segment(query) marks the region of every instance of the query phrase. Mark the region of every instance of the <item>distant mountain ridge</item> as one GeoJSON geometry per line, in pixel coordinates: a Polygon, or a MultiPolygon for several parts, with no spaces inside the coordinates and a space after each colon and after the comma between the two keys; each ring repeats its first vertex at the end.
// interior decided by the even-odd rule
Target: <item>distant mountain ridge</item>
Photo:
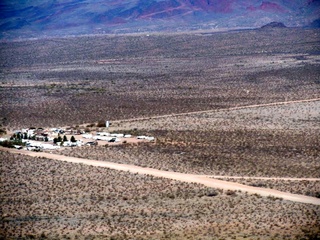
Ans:
{"type": "Polygon", "coordinates": [[[0,38],[7,38],[22,37],[55,36],[103,33],[126,33],[156,31],[180,31],[202,29],[237,28],[256,28],[273,21],[282,22],[289,27],[308,25],[320,16],[320,0],[272,0],[268,1],[252,0],[150,0],[52,0],[47,1],[33,0],[24,1],[18,0],[5,0],[0,2],[0,38]]]}
{"type": "Polygon", "coordinates": [[[279,22],[273,22],[269,23],[261,27],[261,29],[265,29],[276,28],[286,28],[286,27],[283,23],[279,22]]]}

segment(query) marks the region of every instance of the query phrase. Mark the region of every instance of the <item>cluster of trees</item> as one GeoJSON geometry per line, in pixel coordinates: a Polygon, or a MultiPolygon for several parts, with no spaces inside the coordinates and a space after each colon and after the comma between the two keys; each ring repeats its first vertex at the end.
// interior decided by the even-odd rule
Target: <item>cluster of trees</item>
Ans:
{"type": "Polygon", "coordinates": [[[8,140],[0,142],[0,145],[4,147],[12,148],[15,146],[13,145],[25,146],[25,143],[21,141],[23,140],[21,139],[28,139],[28,138],[27,134],[17,133],[18,134],[13,134],[10,138],[10,140],[8,140]]]}
{"type": "MultiPolygon", "coordinates": [[[[35,135],[33,136],[27,136],[29,135],[25,132],[26,133],[17,132],[19,133],[14,133],[10,138],[10,140],[20,140],[25,139],[34,140],[36,139],[35,135]]],[[[45,137],[45,141],[47,142],[48,141],[48,137],[45,137]]]]}
{"type": "Polygon", "coordinates": [[[7,140],[5,141],[0,142],[0,146],[6,147],[8,148],[12,148],[16,145],[23,146],[26,144],[24,143],[20,140],[7,140]]]}
{"type": "MultiPolygon", "coordinates": [[[[54,138],[53,141],[56,145],[59,141],[62,145],[64,143],[62,142],[67,142],[68,140],[67,136],[65,134],[62,138],[60,135],[59,133],[58,137],[54,138]]],[[[75,142],[77,141],[74,136],[71,136],[70,140],[71,142],[75,142]]]]}

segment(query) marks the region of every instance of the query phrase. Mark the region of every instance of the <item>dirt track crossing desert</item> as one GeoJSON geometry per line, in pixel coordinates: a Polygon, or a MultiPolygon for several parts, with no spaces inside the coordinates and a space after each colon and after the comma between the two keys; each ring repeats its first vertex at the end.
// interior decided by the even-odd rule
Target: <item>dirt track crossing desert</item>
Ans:
{"type": "MultiPolygon", "coordinates": [[[[195,31],[185,32],[181,29],[173,34],[152,32],[133,34],[105,34],[58,37],[6,40],[0,42],[0,210],[0,239],[65,239],[76,240],[172,239],[176,240],[195,239],[207,240],[218,239],[287,240],[320,239],[320,28],[279,27],[263,28],[216,32],[210,23],[212,30],[203,32],[195,25],[195,31]],[[115,143],[99,136],[120,136],[115,143]]],[[[260,21],[271,21],[268,2],[264,1],[259,9],[260,0],[247,17],[266,11],[268,16],[260,21]]],[[[61,3],[55,5],[68,13],[74,10],[61,3]]],[[[108,14],[99,10],[99,15],[102,22],[108,14]]],[[[24,14],[38,9],[20,8],[24,14]]],[[[159,0],[159,7],[173,7],[159,0]]],[[[317,1],[305,1],[305,6],[314,5],[317,1]]],[[[295,7],[291,1],[284,10],[289,10],[295,7]]],[[[173,1],[188,4],[195,1],[173,1]]],[[[182,12],[185,20],[189,15],[182,12]]],[[[277,17],[284,13],[277,12],[277,17]]]]}
{"type": "Polygon", "coordinates": [[[36,157],[43,157],[56,160],[89,165],[99,167],[104,167],[117,170],[124,171],[128,171],[133,173],[144,174],[148,174],[153,176],[167,178],[191,183],[199,183],[209,187],[218,188],[228,190],[238,190],[250,193],[251,194],[259,194],[263,196],[271,196],[280,198],[291,201],[303,203],[307,203],[311,204],[320,205],[320,199],[315,198],[301,195],[278,191],[277,190],[254,187],[246,186],[241,184],[235,183],[214,179],[204,176],[199,175],[187,174],[175,172],[163,171],[149,168],[145,168],[136,166],[123,164],[85,159],[63,156],[55,154],[45,153],[41,152],[39,153],[22,150],[8,149],[0,148],[1,152],[6,150],[12,153],[22,154],[31,156],[36,157]]]}

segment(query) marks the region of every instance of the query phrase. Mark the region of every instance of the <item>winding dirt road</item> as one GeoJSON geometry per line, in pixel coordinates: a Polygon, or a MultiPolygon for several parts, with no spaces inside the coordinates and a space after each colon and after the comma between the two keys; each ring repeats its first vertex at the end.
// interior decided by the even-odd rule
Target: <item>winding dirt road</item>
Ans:
{"type": "Polygon", "coordinates": [[[157,177],[161,177],[185,182],[202,184],[206,186],[214,188],[218,188],[226,190],[238,190],[252,194],[258,194],[262,196],[271,196],[291,201],[311,204],[320,205],[320,199],[312,197],[284,192],[272,189],[263,188],[248,186],[237,183],[220,180],[210,177],[202,175],[187,174],[183,173],[165,171],[149,168],[145,168],[137,166],[132,165],[112,163],[113,162],[99,161],[86,159],[71,157],[43,152],[34,152],[23,150],[11,149],[0,147],[0,151],[6,151],[17,154],[22,154],[31,156],[36,157],[45,157],[45,158],[74,163],[83,164],[100,167],[104,167],[117,170],[126,171],[133,173],[144,174],[148,174],[157,177]]]}

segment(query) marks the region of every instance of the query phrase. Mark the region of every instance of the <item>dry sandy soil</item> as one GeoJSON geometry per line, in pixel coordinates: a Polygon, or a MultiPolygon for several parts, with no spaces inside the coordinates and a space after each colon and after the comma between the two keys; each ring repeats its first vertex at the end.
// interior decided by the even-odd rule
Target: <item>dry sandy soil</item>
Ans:
{"type": "Polygon", "coordinates": [[[153,130],[160,129],[164,129],[175,131],[187,131],[196,130],[200,128],[204,128],[209,131],[221,129],[225,130],[236,129],[259,130],[299,130],[310,129],[318,130],[320,118],[320,97],[314,99],[310,99],[282,102],[277,102],[268,104],[250,105],[246,105],[217,110],[211,110],[159,116],[149,118],[114,121],[110,130],[127,130],[135,128],[153,130]]]}
{"type": "MultiPolygon", "coordinates": [[[[150,170],[146,172],[133,166],[119,165],[82,159],[71,159],[72,162],[83,162],[97,166],[110,166],[127,171],[116,173],[109,170],[89,167],[88,173],[84,170],[86,165],[81,165],[81,171],[77,170],[77,164],[59,163],[53,160],[1,153],[2,167],[1,176],[3,180],[2,211],[3,237],[40,238],[81,238],[146,239],[151,237],[157,239],[185,239],[197,236],[201,239],[210,239],[214,237],[224,239],[319,239],[319,207],[306,204],[301,204],[284,201],[287,199],[319,203],[319,199],[293,195],[270,190],[263,190],[264,187],[289,192],[314,196],[319,193],[319,183],[316,179],[307,181],[306,177],[318,177],[317,171],[310,171],[310,165],[303,164],[308,161],[315,166],[319,164],[316,144],[318,128],[314,123],[318,117],[318,101],[305,103],[294,103],[287,105],[218,111],[163,118],[144,120],[129,122],[118,122],[117,130],[129,131],[131,124],[141,124],[142,128],[134,131],[152,131],[167,126],[172,132],[180,124],[188,129],[179,129],[179,133],[201,128],[183,124],[186,118],[196,118],[198,123],[203,117],[207,123],[216,122],[216,124],[199,124],[206,127],[205,132],[218,130],[221,118],[227,121],[233,120],[235,124],[224,129],[222,136],[226,137],[228,131],[241,131],[240,139],[247,141],[255,135],[249,135],[244,138],[246,132],[255,131],[260,134],[265,125],[263,120],[268,119],[268,131],[272,132],[272,141],[268,141],[271,149],[277,147],[278,140],[284,138],[284,133],[302,137],[301,128],[309,133],[301,145],[297,145],[297,139],[291,142],[286,137],[285,146],[295,144],[294,157],[298,153],[302,154],[299,166],[297,161],[292,162],[300,169],[306,167],[302,175],[291,170],[292,159],[285,155],[283,159],[287,159],[285,174],[296,178],[304,175],[304,180],[290,179],[239,179],[235,181],[252,186],[248,188],[214,180],[209,181],[202,177],[150,170]],[[168,183],[162,188],[167,194],[170,204],[164,202],[161,190],[154,195],[150,195],[150,191],[158,188],[149,182],[145,183],[144,193],[140,190],[134,197],[130,195],[139,184],[137,179],[127,179],[132,177],[145,178],[157,183],[170,180],[153,178],[151,174],[191,182],[198,182],[214,188],[208,188],[193,184],[174,188],[171,182],[169,189],[183,189],[183,201],[176,192],[168,192],[168,183]],[[98,184],[90,177],[80,180],[87,174],[101,178],[108,183],[108,187],[112,186],[115,200],[110,203],[109,190],[106,195],[102,189],[95,190],[98,184]],[[255,128],[251,129],[242,128],[249,119],[256,122],[255,128]],[[103,172],[108,171],[112,177],[109,182],[103,172]],[[238,191],[236,189],[260,194],[249,195],[238,191]],[[138,172],[150,175],[139,176],[128,171],[138,172]],[[105,200],[110,204],[106,211],[105,200]],[[308,155],[304,147],[312,151],[308,155]],[[125,189],[131,192],[124,196],[125,189]],[[77,187],[81,182],[86,185],[77,187]],[[128,182],[135,183],[127,187],[128,182]],[[123,174],[129,175],[124,180],[123,174]],[[53,170],[49,167],[56,164],[53,170]],[[269,197],[261,197],[269,194],[269,197]]],[[[93,159],[97,159],[137,163],[146,166],[161,159],[167,170],[174,167],[175,155],[185,155],[178,152],[157,152],[157,149],[168,150],[168,146],[179,146],[174,151],[186,150],[188,134],[186,139],[159,140],[156,144],[125,145],[121,146],[72,148],[62,150],[59,154],[80,155],[84,157],[86,153],[93,159]],[[124,149],[128,149],[125,154],[121,153],[124,149]],[[174,161],[165,162],[172,157],[174,161]]],[[[269,169],[270,175],[283,176],[279,168],[269,169]]],[[[200,149],[204,149],[208,141],[204,140],[200,149]]],[[[287,150],[282,149],[286,154],[291,153],[292,147],[287,150]]],[[[204,173],[204,164],[197,167],[204,173]]],[[[180,166],[185,170],[190,162],[180,166]]],[[[67,158],[57,155],[58,160],[67,158]]],[[[243,161],[240,170],[244,173],[243,161]]],[[[251,140],[257,145],[255,137],[251,140]]],[[[189,153],[196,153],[194,148],[189,153]]],[[[38,153],[27,152],[36,156],[38,153]]],[[[175,184],[191,184],[175,182],[175,184]]],[[[261,167],[267,167],[260,162],[261,167]]],[[[239,137],[236,133],[232,137],[239,137]]],[[[48,157],[55,156],[48,153],[48,157]]],[[[234,167],[233,173],[238,170],[234,167]]]]}
{"type": "Polygon", "coordinates": [[[1,226],[0,237],[7,239],[41,239],[148,239],[194,239],[195,236],[200,239],[315,239],[319,237],[320,209],[317,205],[296,203],[272,197],[262,197],[258,195],[248,195],[242,192],[234,191],[225,191],[206,187],[193,183],[185,183],[163,178],[159,178],[148,175],[141,175],[80,164],[70,163],[9,153],[0,150],[1,160],[1,226]]]}
{"type": "MultiPolygon", "coordinates": [[[[126,144],[111,148],[103,146],[77,149],[64,149],[56,152],[60,154],[77,157],[131,164],[165,170],[197,174],[234,176],[320,178],[320,147],[319,137],[320,101],[306,102],[250,108],[216,111],[141,120],[119,121],[112,125],[114,131],[127,133],[147,133],[157,138],[156,144],[126,144]]],[[[316,194],[318,188],[312,190],[316,194]]]]}
{"type": "MultiPolygon", "coordinates": [[[[25,127],[44,127],[71,126],[95,131],[99,120],[110,120],[113,131],[136,135],[148,135],[156,137],[156,143],[130,144],[60,149],[57,153],[93,163],[99,161],[133,165],[169,172],[197,175],[230,177],[268,177],[272,179],[235,179],[251,187],[245,189],[271,188],[302,195],[319,196],[319,181],[292,181],[292,178],[320,178],[320,101],[306,102],[245,108],[233,108],[249,105],[320,98],[320,68],[320,30],[284,29],[282,30],[233,32],[205,35],[196,34],[137,36],[109,36],[50,39],[0,43],[0,124],[10,130],[25,127]]],[[[40,238],[59,239],[151,239],[319,239],[320,213],[318,205],[292,202],[274,197],[264,197],[231,190],[223,190],[196,184],[85,165],[7,153],[0,150],[1,172],[1,238],[18,239],[40,238]]],[[[228,182],[227,186],[240,186],[228,182]]]]}
{"type": "MultiPolygon", "coordinates": [[[[175,172],[163,171],[155,169],[138,167],[138,166],[123,164],[119,164],[111,162],[101,161],[79,158],[70,157],[49,153],[35,152],[23,150],[9,149],[7,150],[12,153],[20,154],[37,157],[44,157],[56,160],[82,164],[99,167],[105,167],[117,170],[140,174],[149,175],[157,177],[162,177],[185,182],[192,183],[196,183],[204,185],[208,187],[212,187],[221,189],[225,190],[240,191],[246,192],[252,194],[258,194],[265,197],[267,196],[274,197],[297,202],[305,203],[309,203],[313,204],[320,205],[320,199],[299,195],[276,191],[276,190],[260,188],[257,186],[253,186],[253,187],[235,183],[218,180],[213,177],[201,176],[203,175],[186,174],[175,172]]],[[[6,151],[6,149],[1,147],[0,150],[6,151]]],[[[276,180],[271,178],[270,178],[270,180],[276,180]]],[[[303,182],[306,179],[302,179],[303,182]]]]}
{"type": "Polygon", "coordinates": [[[0,43],[0,100],[1,123],[11,129],[26,127],[39,127],[77,125],[84,123],[95,123],[100,120],[113,120],[154,116],[166,114],[226,108],[235,106],[303,99],[319,97],[319,68],[320,34],[319,30],[283,29],[282,30],[233,32],[208,35],[193,34],[138,36],[115,36],[83,37],[59,39],[48,39],[0,43]]]}
{"type": "Polygon", "coordinates": [[[226,176],[224,177],[215,176],[214,178],[217,179],[226,180],[243,184],[250,186],[257,187],[264,187],[293,193],[297,194],[301,194],[315,197],[320,198],[320,179],[293,179],[287,178],[283,179],[281,178],[273,179],[275,178],[263,179],[259,179],[249,177],[245,178],[240,177],[234,178],[226,176]]]}

